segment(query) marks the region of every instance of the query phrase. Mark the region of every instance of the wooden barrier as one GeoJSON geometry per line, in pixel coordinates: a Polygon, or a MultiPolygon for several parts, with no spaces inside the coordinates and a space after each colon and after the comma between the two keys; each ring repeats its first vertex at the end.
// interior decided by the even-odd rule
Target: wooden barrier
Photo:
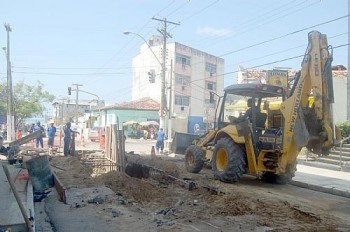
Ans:
{"type": "Polygon", "coordinates": [[[124,131],[119,129],[119,123],[118,123],[105,128],[105,158],[111,162],[111,166],[115,166],[117,171],[124,171],[125,169],[125,142],[124,131]]]}

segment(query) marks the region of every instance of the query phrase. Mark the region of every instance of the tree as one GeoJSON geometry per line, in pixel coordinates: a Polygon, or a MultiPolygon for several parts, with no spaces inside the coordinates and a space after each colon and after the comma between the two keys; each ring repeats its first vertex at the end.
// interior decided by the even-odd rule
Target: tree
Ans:
{"type": "MultiPolygon", "coordinates": [[[[13,98],[16,123],[16,128],[22,128],[24,125],[24,119],[36,116],[41,115],[45,109],[45,103],[51,103],[54,99],[56,97],[43,89],[44,85],[42,83],[38,82],[35,86],[31,86],[26,84],[22,81],[16,83],[13,89],[14,94],[13,98]]],[[[7,92],[6,83],[2,83],[0,86],[0,114],[6,115],[7,109],[7,92]]]]}

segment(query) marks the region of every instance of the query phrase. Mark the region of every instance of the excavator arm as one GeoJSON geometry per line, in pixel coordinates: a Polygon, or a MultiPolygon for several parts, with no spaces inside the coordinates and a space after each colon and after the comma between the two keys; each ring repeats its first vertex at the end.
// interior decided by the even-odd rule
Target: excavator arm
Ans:
{"type": "Polygon", "coordinates": [[[327,154],[335,142],[336,137],[335,128],[333,120],[332,105],[334,103],[333,88],[331,64],[332,60],[332,54],[328,45],[326,36],[317,31],[311,31],[308,36],[309,44],[302,62],[302,67],[298,77],[296,79],[288,99],[281,104],[281,111],[285,120],[284,125],[283,150],[283,154],[280,166],[285,167],[289,164],[295,162],[297,156],[302,147],[306,147],[310,150],[318,154],[327,154]]]}

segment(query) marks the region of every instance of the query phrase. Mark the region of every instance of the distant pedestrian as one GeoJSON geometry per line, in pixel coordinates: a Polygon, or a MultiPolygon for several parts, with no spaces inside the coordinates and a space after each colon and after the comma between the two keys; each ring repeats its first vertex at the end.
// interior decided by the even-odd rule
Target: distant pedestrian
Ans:
{"type": "Polygon", "coordinates": [[[16,138],[17,140],[22,138],[22,130],[20,129],[18,129],[16,133],[16,138]]]}
{"type": "MultiPolygon", "coordinates": [[[[37,122],[33,129],[33,132],[40,131],[43,133],[45,132],[44,128],[41,126],[40,121],[37,121],[37,122]]],[[[43,135],[41,134],[40,136],[36,138],[36,148],[40,147],[39,146],[39,144],[42,149],[43,147],[43,135]]]]}
{"type": "Polygon", "coordinates": [[[29,130],[29,133],[33,133],[34,131],[35,123],[32,123],[32,124],[29,130]]]}
{"type": "Polygon", "coordinates": [[[148,137],[148,131],[146,130],[142,131],[144,132],[144,137],[147,141],[148,137]]]}
{"type": "Polygon", "coordinates": [[[159,128],[161,129],[158,132],[157,137],[156,148],[158,153],[160,148],[161,152],[162,153],[163,153],[164,147],[165,133],[163,132],[163,128],[159,128]]]}
{"type": "Polygon", "coordinates": [[[54,122],[51,122],[49,127],[47,128],[48,142],[48,147],[51,148],[54,146],[54,140],[56,131],[56,127],[54,126],[54,122]]]}
{"type": "Polygon", "coordinates": [[[150,131],[150,138],[153,139],[154,139],[154,130],[151,126],[150,131]]]}

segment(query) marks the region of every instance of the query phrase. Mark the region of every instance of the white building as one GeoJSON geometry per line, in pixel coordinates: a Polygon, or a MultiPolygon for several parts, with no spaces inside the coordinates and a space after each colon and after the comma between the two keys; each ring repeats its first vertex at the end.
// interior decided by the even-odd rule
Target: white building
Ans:
{"type": "Polygon", "coordinates": [[[79,123],[83,124],[86,123],[85,115],[91,115],[92,111],[105,106],[105,102],[101,99],[98,103],[96,100],[80,100],[78,101],[78,105],[76,105],[76,101],[71,99],[61,99],[53,103],[53,113],[52,118],[55,122],[58,125],[62,125],[69,121],[70,121],[78,116],[79,118],[79,123]]]}
{"type": "MultiPolygon", "coordinates": [[[[224,60],[220,58],[176,42],[167,44],[166,82],[167,108],[168,106],[167,118],[171,121],[172,131],[195,133],[199,130],[205,130],[213,126],[215,110],[216,104],[218,100],[216,95],[214,101],[210,102],[210,90],[221,95],[223,91],[224,83],[224,60]]],[[[133,58],[132,65],[133,69],[132,92],[132,100],[138,100],[146,97],[150,97],[159,102],[161,98],[161,78],[162,44],[162,36],[153,36],[147,42],[152,49],[151,51],[146,43],[142,44],[140,50],[140,54],[133,58]]]]}

